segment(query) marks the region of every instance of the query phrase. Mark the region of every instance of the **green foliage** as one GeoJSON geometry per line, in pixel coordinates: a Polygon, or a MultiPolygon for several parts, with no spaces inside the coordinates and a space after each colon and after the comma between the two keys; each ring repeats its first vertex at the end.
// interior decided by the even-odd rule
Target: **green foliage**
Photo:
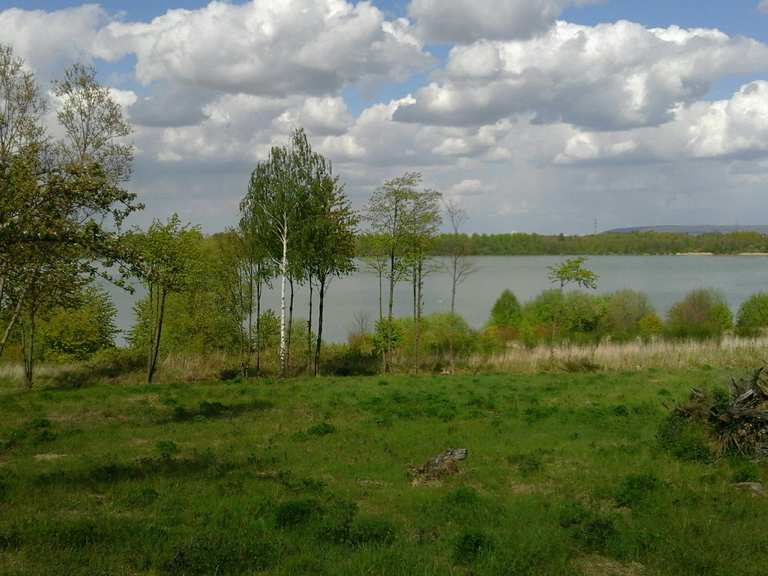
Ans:
{"type": "MultiPolygon", "coordinates": [[[[768,252],[768,236],[759,232],[710,233],[698,235],[682,233],[652,232],[604,233],[596,235],[549,235],[520,233],[506,234],[442,234],[436,240],[433,252],[439,256],[451,256],[458,241],[462,244],[464,254],[482,256],[552,255],[562,256],[579,255],[671,255],[682,253],[700,253],[731,254],[768,252]]],[[[372,255],[373,236],[360,237],[357,253],[361,256],[372,255]]]]}
{"type": "Polygon", "coordinates": [[[732,328],[733,324],[732,314],[723,295],[712,289],[699,289],[691,292],[681,301],[675,304],[669,311],[666,329],[669,335],[676,338],[688,338],[697,339],[718,338],[722,336],[724,332],[732,328]]]}
{"type": "Polygon", "coordinates": [[[517,328],[522,317],[521,307],[515,295],[509,290],[504,290],[500,296],[496,301],[492,309],[489,324],[490,326],[508,328],[517,328]]]}
{"type": "Polygon", "coordinates": [[[43,347],[42,354],[46,359],[65,362],[88,360],[98,352],[115,347],[114,338],[119,331],[116,326],[117,311],[108,294],[101,289],[89,287],[80,295],[73,307],[57,308],[47,315],[39,327],[43,347]]]}
{"type": "Polygon", "coordinates": [[[568,259],[556,266],[549,267],[549,278],[551,282],[558,284],[561,289],[571,284],[584,288],[597,289],[598,276],[593,272],[587,269],[583,266],[586,261],[586,257],[578,257],[568,259]]]}
{"type": "Polygon", "coordinates": [[[736,328],[738,335],[751,337],[760,335],[768,326],[768,293],[758,293],[751,296],[741,304],[737,317],[736,328]]]}
{"type": "Polygon", "coordinates": [[[641,336],[648,337],[653,335],[657,327],[652,325],[655,312],[646,294],[631,290],[623,290],[613,294],[608,298],[605,309],[605,314],[602,320],[601,330],[616,340],[628,340],[641,336]]]}

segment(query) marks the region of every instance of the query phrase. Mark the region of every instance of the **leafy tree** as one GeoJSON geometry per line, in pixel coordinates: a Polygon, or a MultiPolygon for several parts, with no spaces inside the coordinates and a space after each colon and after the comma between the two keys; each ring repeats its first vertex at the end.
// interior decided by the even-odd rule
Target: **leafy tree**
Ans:
{"type": "MultiPolygon", "coordinates": [[[[313,279],[317,281],[319,292],[318,326],[313,365],[314,375],[318,375],[322,342],[324,315],[324,303],[329,282],[333,278],[347,275],[354,271],[355,235],[359,218],[352,209],[340,180],[332,176],[329,166],[327,172],[318,176],[312,184],[308,205],[309,220],[306,225],[304,236],[307,248],[305,256],[310,287],[313,279]]],[[[311,337],[311,289],[310,292],[310,313],[308,337],[311,337]]]]}
{"type": "Polygon", "coordinates": [[[199,277],[198,268],[200,259],[199,246],[201,235],[198,228],[182,225],[178,216],[174,213],[165,224],[156,219],[146,232],[134,231],[129,240],[141,260],[137,268],[138,277],[147,289],[149,310],[147,314],[150,319],[148,339],[147,383],[151,383],[155,374],[162,335],[167,298],[169,294],[187,291],[199,277]]]}
{"type": "Polygon", "coordinates": [[[117,263],[128,264],[133,260],[123,241],[119,226],[130,213],[141,208],[134,195],[122,187],[129,176],[133,150],[124,140],[131,132],[108,88],[97,83],[94,70],[77,65],[67,70],[62,81],[54,87],[61,105],[56,115],[62,136],[59,140],[48,139],[42,120],[45,104],[33,77],[7,47],[0,47],[0,193],[0,317],[7,318],[0,349],[5,345],[16,322],[21,319],[26,362],[27,382],[31,386],[36,317],[44,310],[67,304],[82,286],[117,263]]]}
{"type": "Polygon", "coordinates": [[[738,334],[744,336],[759,336],[768,326],[768,293],[763,292],[752,295],[747,300],[743,302],[738,312],[736,326],[738,334]]]}
{"type": "Polygon", "coordinates": [[[613,337],[622,340],[633,338],[640,335],[640,323],[642,319],[655,314],[653,307],[650,303],[646,294],[630,290],[621,290],[611,295],[608,300],[602,330],[613,337]]]}
{"type": "Polygon", "coordinates": [[[557,284],[562,289],[569,285],[573,284],[582,288],[597,289],[598,276],[593,272],[583,266],[587,259],[583,257],[575,257],[567,260],[556,266],[549,267],[549,278],[552,283],[557,284]]]}
{"type": "MultiPolygon", "coordinates": [[[[365,214],[365,219],[372,233],[380,239],[380,247],[386,255],[387,264],[385,275],[388,282],[388,294],[387,323],[379,322],[383,337],[378,340],[384,344],[391,343],[396,340],[387,336],[392,333],[395,287],[406,275],[410,269],[408,258],[409,254],[409,235],[412,229],[409,211],[409,205],[418,193],[417,188],[421,181],[421,175],[413,172],[388,180],[374,192],[368,203],[365,214]]],[[[391,349],[379,346],[382,357],[384,372],[388,370],[388,359],[391,349]]]]}
{"type": "Polygon", "coordinates": [[[489,325],[497,327],[509,328],[513,328],[517,327],[522,317],[521,307],[517,298],[510,290],[504,290],[493,306],[490,318],[489,325]]]}
{"type": "Polygon", "coordinates": [[[117,311],[108,294],[102,289],[89,285],[77,298],[73,305],[67,308],[59,307],[47,314],[40,327],[41,339],[46,357],[65,361],[70,360],[84,361],[89,359],[98,352],[115,347],[115,337],[119,331],[116,325],[117,311]]]}
{"type": "MultiPolygon", "coordinates": [[[[470,242],[466,235],[461,234],[461,229],[468,219],[466,211],[453,199],[445,199],[444,203],[446,212],[451,230],[451,234],[446,236],[445,250],[449,257],[451,280],[451,314],[455,314],[456,293],[458,288],[469,276],[477,271],[477,267],[470,257],[471,253],[470,242]]],[[[436,244],[439,239],[434,239],[436,244]]]]}
{"type": "Polygon", "coordinates": [[[284,375],[287,369],[288,353],[286,306],[286,286],[292,269],[289,254],[295,258],[297,253],[292,247],[299,247],[300,231],[305,222],[303,216],[307,193],[305,184],[309,179],[307,175],[312,171],[312,167],[304,164],[318,161],[317,156],[305,154],[309,145],[304,131],[298,130],[293,135],[291,146],[272,147],[268,160],[259,163],[252,174],[248,191],[241,205],[241,212],[250,229],[254,231],[259,242],[263,243],[272,261],[278,269],[281,280],[281,331],[279,352],[281,371],[284,375]]]}
{"type": "Polygon", "coordinates": [[[670,336],[680,338],[704,339],[721,337],[724,332],[732,328],[733,324],[732,314],[722,294],[715,290],[709,289],[700,289],[689,292],[683,300],[673,305],[668,314],[666,329],[670,336]]]}

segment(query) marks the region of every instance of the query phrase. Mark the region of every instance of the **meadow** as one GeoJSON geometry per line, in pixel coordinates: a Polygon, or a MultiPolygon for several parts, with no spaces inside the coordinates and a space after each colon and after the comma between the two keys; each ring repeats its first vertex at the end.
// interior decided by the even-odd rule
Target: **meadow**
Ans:
{"type": "Polygon", "coordinates": [[[657,434],[672,406],[686,398],[692,386],[707,389],[726,385],[726,370],[704,369],[448,376],[431,375],[273,380],[99,384],[76,388],[51,386],[25,391],[9,379],[0,384],[0,573],[4,575],[290,575],[538,575],[626,576],[645,575],[764,575],[768,559],[764,530],[768,514],[768,498],[738,488],[735,483],[764,480],[765,468],[751,462],[732,459],[713,460],[699,451],[678,450],[676,457],[661,447],[657,434]],[[449,448],[469,449],[456,474],[436,481],[413,478],[408,469],[449,448]]]}

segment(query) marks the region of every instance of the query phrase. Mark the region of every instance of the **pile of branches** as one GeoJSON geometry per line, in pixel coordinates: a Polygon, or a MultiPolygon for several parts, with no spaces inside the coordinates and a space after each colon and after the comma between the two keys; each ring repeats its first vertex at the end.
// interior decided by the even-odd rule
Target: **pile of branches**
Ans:
{"type": "Polygon", "coordinates": [[[721,454],[734,452],[742,455],[759,458],[768,458],[768,374],[764,366],[754,371],[751,376],[739,379],[732,378],[730,400],[719,413],[715,414],[718,442],[721,454]]]}
{"type": "Polygon", "coordinates": [[[694,388],[689,400],[676,408],[662,429],[661,435],[663,440],[675,442],[674,436],[683,436],[681,424],[687,427],[703,428],[702,433],[711,441],[712,453],[716,457],[732,454],[759,459],[768,458],[768,369],[764,367],[756,370],[746,377],[731,379],[729,392],[717,391],[710,394],[694,388]]]}

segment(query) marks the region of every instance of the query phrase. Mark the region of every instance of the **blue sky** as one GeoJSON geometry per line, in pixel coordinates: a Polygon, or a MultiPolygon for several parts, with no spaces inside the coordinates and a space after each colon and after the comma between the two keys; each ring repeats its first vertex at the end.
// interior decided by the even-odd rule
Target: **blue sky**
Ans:
{"type": "Polygon", "coordinates": [[[272,145],[283,142],[292,128],[304,125],[317,148],[333,160],[358,208],[381,181],[409,169],[423,172],[425,183],[466,205],[476,231],[591,232],[595,215],[605,227],[677,223],[768,224],[768,14],[757,9],[759,0],[605,0],[586,4],[573,0],[374,0],[374,11],[347,0],[239,0],[214,12],[206,0],[0,0],[0,42],[9,42],[45,82],[74,60],[92,60],[105,84],[111,85],[135,126],[136,167],[131,185],[148,205],[144,220],[175,212],[214,231],[232,223],[247,175],[272,145]],[[168,28],[167,11],[178,7],[192,11],[168,28]],[[339,4],[347,8],[342,19],[325,18],[339,4]],[[275,37],[263,34],[256,21],[279,31],[275,37]]]}

